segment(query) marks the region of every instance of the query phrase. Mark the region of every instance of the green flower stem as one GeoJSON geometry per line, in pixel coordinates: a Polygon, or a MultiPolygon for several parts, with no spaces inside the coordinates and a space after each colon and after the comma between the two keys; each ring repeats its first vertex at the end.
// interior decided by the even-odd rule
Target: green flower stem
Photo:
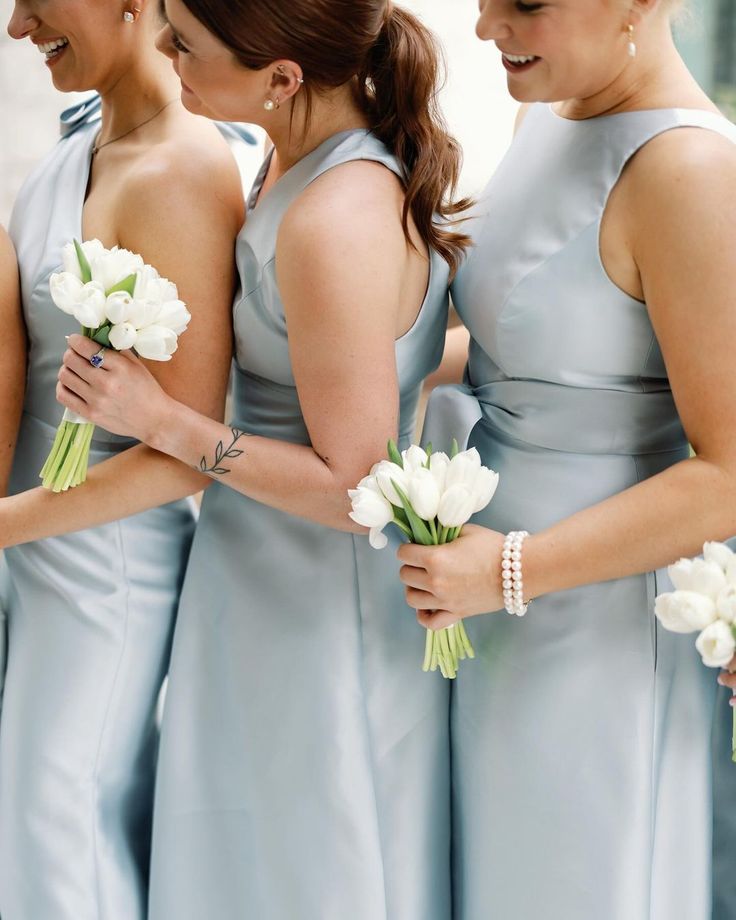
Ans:
{"type": "Polygon", "coordinates": [[[464,622],[461,620],[457,623],[456,628],[458,631],[458,636],[463,646],[465,652],[468,658],[473,659],[475,658],[475,653],[471,643],[468,637],[464,626],[464,622]]]}
{"type": "Polygon", "coordinates": [[[428,521],[429,529],[435,546],[438,544],[439,540],[436,523],[434,519],[428,521]]]}
{"type": "Polygon", "coordinates": [[[433,647],[432,631],[428,629],[426,630],[425,651],[425,655],[423,665],[423,671],[426,672],[430,671],[432,661],[433,647]]]}
{"type": "Polygon", "coordinates": [[[449,528],[441,526],[439,537],[439,543],[444,545],[447,541],[448,534],[449,532],[449,528]]]}
{"type": "Polygon", "coordinates": [[[410,540],[413,540],[412,532],[410,527],[398,518],[395,513],[393,523],[397,525],[404,534],[410,538],[410,540]]]}
{"type": "Polygon", "coordinates": [[[44,488],[57,493],[79,485],[85,480],[88,467],[90,447],[95,425],[88,423],[77,423],[65,421],[58,428],[53,446],[40,475],[44,488]]]}

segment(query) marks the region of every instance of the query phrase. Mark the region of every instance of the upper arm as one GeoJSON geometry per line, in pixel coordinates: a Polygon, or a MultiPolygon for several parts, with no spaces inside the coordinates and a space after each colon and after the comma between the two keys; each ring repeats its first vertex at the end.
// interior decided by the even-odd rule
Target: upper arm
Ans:
{"type": "Polygon", "coordinates": [[[175,283],[192,316],[190,325],[179,341],[179,348],[170,363],[149,362],[148,366],[170,396],[210,416],[222,417],[232,350],[232,301],[235,283],[235,240],[243,218],[242,190],[236,164],[228,151],[200,149],[195,154],[185,149],[168,156],[163,155],[137,174],[121,198],[118,219],[120,244],[139,254],[162,275],[175,283]]]}
{"type": "Polygon", "coordinates": [[[358,162],[334,169],[316,182],[301,196],[281,223],[276,260],[279,287],[286,311],[291,361],[302,410],[314,449],[339,477],[355,482],[385,451],[386,439],[397,435],[399,396],[395,356],[395,343],[402,277],[407,257],[407,246],[401,224],[401,207],[396,195],[395,177],[378,164],[358,162]]]}
{"type": "Polygon", "coordinates": [[[694,129],[678,129],[653,140],[631,163],[631,190],[634,197],[632,251],[641,277],[644,296],[664,356],[677,407],[690,442],[700,456],[736,466],[736,374],[734,370],[736,338],[736,146],[713,132],[694,129]]]}
{"type": "Polygon", "coordinates": [[[0,326],[2,330],[0,337],[0,495],[5,492],[24,395],[26,371],[26,333],[21,310],[17,263],[12,245],[5,231],[0,226],[0,326]]]}

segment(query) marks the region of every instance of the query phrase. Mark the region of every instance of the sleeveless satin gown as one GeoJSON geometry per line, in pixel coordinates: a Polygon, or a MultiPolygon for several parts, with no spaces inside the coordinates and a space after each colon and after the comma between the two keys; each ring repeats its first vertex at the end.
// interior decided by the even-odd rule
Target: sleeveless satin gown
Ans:
{"type": "MultiPolygon", "coordinates": [[[[179,610],[163,729],[155,807],[150,920],[430,920],[450,920],[448,684],[420,671],[425,636],[403,599],[394,543],[380,553],[370,548],[367,538],[333,530],[267,507],[216,483],[206,493],[179,610]]],[[[400,174],[397,162],[374,136],[360,129],[331,137],[296,165],[254,206],[268,163],[257,181],[237,250],[242,288],[234,304],[235,347],[233,425],[252,433],[303,444],[309,441],[289,360],[288,332],[275,272],[276,237],[282,216],[304,189],[327,170],[354,160],[373,160],[400,174]]],[[[400,435],[405,446],[412,441],[422,380],[440,361],[447,317],[447,266],[432,253],[430,287],[414,327],[395,344],[401,400],[400,435]]]]}
{"type": "MultiPolygon", "coordinates": [[[[653,596],[666,588],[665,572],[580,587],[536,600],[523,620],[500,613],[472,619],[466,625],[478,659],[465,664],[452,688],[454,920],[706,920],[711,917],[711,724],[716,673],[702,666],[691,638],[662,631],[653,615],[653,596]]],[[[561,119],[546,105],[531,107],[509,152],[476,209],[472,226],[475,247],[453,286],[454,302],[472,337],[465,386],[437,389],[430,404],[424,440],[440,443],[453,435],[465,438],[501,476],[495,499],[476,521],[503,532],[518,528],[537,532],[688,457],[688,448],[646,306],[619,290],[605,274],[598,247],[601,220],[610,193],[629,159],[648,141],[664,131],[689,126],[716,131],[736,141],[736,129],[715,114],[680,110],[641,111],[579,121],[561,119]]]]}
{"type": "MultiPolygon", "coordinates": [[[[158,738],[154,711],[167,668],[176,608],[195,523],[194,503],[188,499],[94,529],[17,546],[6,553],[10,577],[8,616],[8,659],[0,735],[0,910],[3,920],[142,920],[146,915],[153,787],[158,738]]],[[[55,398],[56,377],[66,345],[64,336],[79,330],[73,318],[61,313],[49,299],[49,274],[60,269],[62,247],[74,238],[82,240],[82,212],[88,181],[93,141],[99,129],[99,97],[94,96],[62,115],[62,139],[26,182],[17,201],[10,226],[20,265],[23,308],[29,336],[29,370],[24,410],[10,484],[11,495],[39,485],[38,474],[52,444],[62,411],[55,398]]],[[[97,463],[135,443],[96,428],[90,462],[97,463]]]]}

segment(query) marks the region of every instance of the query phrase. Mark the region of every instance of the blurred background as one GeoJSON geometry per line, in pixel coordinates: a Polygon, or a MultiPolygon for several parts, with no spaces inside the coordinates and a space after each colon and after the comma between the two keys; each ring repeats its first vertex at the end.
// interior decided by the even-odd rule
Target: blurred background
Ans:
{"type": "MultiPolygon", "coordinates": [[[[505,92],[505,74],[494,46],[477,41],[473,33],[477,10],[476,0],[403,0],[404,4],[419,14],[442,39],[448,59],[448,80],[441,99],[449,122],[466,153],[462,192],[476,192],[483,188],[510,140],[516,105],[505,92]]],[[[55,142],[59,112],[76,100],[74,96],[62,96],[53,89],[42,55],[28,42],[13,42],[4,31],[12,8],[12,0],[0,0],[0,172],[0,223],[6,224],[19,186],[32,167],[55,142]]],[[[678,42],[697,79],[729,116],[736,121],[736,0],[689,0],[688,8],[677,27],[678,42]]]]}

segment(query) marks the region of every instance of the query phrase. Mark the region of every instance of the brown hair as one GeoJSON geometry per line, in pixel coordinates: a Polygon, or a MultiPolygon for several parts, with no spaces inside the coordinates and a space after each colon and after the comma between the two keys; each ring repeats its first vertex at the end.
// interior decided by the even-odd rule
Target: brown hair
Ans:
{"type": "Polygon", "coordinates": [[[355,80],[357,101],[368,116],[371,129],[401,163],[406,191],[403,218],[404,233],[409,241],[408,215],[412,216],[423,241],[442,255],[455,273],[471,238],[448,225],[453,218],[468,208],[470,200],[454,201],[462,160],[460,146],[448,132],[437,103],[442,57],[437,41],[415,16],[387,0],[239,0],[183,0],[190,12],[233,53],[243,66],[257,71],[280,59],[294,60],[303,69],[309,117],[310,90],[331,89],[355,80]]]}

